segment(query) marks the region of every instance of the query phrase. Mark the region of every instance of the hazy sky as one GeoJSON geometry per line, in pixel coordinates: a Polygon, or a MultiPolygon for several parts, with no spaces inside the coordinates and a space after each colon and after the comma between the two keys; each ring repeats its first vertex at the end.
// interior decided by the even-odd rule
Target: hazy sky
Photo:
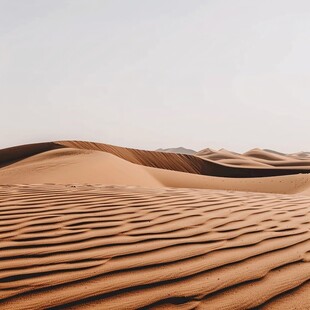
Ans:
{"type": "Polygon", "coordinates": [[[270,148],[286,152],[310,150],[310,0],[304,0],[63,0],[0,0],[0,77],[1,133],[0,148],[32,142],[66,139],[90,140],[124,146],[148,149],[183,146],[198,150],[205,147],[220,148],[242,151],[255,147],[270,148]]]}

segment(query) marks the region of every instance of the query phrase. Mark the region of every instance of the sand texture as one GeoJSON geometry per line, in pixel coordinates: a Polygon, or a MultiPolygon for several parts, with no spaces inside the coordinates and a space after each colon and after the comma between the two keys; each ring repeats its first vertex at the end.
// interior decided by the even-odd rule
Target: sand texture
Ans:
{"type": "Polygon", "coordinates": [[[28,145],[0,150],[0,309],[234,309],[310,309],[310,165],[306,152],[288,155],[256,149],[242,155],[223,150],[215,151],[208,149],[202,153],[194,155],[136,150],[96,143],[73,141],[64,141],[28,145]],[[229,156],[239,163],[226,162],[229,156]]]}

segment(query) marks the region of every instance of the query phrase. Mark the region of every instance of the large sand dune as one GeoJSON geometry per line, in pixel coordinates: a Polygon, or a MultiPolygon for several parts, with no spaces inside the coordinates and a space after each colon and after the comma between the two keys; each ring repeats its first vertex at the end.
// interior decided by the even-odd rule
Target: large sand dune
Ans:
{"type": "Polygon", "coordinates": [[[28,145],[0,150],[0,309],[164,309],[247,309],[257,307],[261,309],[310,309],[310,168],[306,155],[285,155],[257,149],[242,155],[223,150],[219,151],[206,150],[204,154],[188,155],[130,149],[95,143],[74,141],[63,141],[28,145]],[[304,163],[292,165],[291,161],[304,163]]]}
{"type": "MultiPolygon", "coordinates": [[[[126,148],[99,143],[80,141],[56,141],[58,142],[41,143],[16,147],[0,150],[0,167],[8,166],[15,162],[28,158],[33,155],[43,153],[52,150],[63,148],[70,148],[106,152],[132,163],[144,166],[190,173],[213,176],[224,177],[260,177],[286,175],[310,172],[310,166],[307,161],[299,160],[301,164],[292,166],[283,164],[279,167],[263,165],[258,166],[248,165],[234,165],[220,162],[217,158],[209,159],[199,155],[199,156],[152,151],[148,151],[135,149],[126,148]]],[[[220,151],[216,153],[220,154],[220,151]]]]}
{"type": "MultiPolygon", "coordinates": [[[[155,168],[149,161],[149,166],[144,165],[139,162],[149,160],[142,152],[138,158],[128,151],[129,154],[116,152],[123,150],[117,148],[113,153],[106,150],[92,150],[87,144],[85,148],[73,148],[75,144],[70,144],[69,147],[52,149],[28,157],[5,166],[0,169],[0,184],[15,184],[48,183],[64,184],[73,183],[128,185],[151,187],[170,187],[235,190],[240,191],[263,192],[290,194],[299,193],[307,193],[310,188],[310,174],[301,174],[256,178],[230,178],[210,176],[165,169],[155,168]]],[[[152,159],[153,153],[149,152],[150,157],[153,162],[157,158],[157,165],[164,167],[166,162],[172,161],[168,168],[176,167],[180,170],[187,165],[190,169],[190,158],[185,159],[177,154],[172,154],[167,158],[165,153],[156,153],[152,159]]]]}

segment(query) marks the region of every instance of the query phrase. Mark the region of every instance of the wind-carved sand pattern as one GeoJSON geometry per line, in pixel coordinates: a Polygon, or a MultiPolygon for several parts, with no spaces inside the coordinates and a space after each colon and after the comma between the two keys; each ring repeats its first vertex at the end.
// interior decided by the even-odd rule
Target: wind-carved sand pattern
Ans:
{"type": "Polygon", "coordinates": [[[158,309],[247,309],[253,307],[272,309],[310,309],[310,197],[305,196],[190,189],[155,188],[151,189],[126,186],[52,185],[20,185],[0,186],[0,231],[1,237],[0,276],[1,294],[0,309],[135,309],[139,308],[158,309]]]}

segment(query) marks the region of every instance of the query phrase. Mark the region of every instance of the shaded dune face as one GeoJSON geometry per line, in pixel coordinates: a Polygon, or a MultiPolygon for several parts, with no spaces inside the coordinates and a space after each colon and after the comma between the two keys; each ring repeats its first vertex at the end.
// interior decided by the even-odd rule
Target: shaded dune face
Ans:
{"type": "Polygon", "coordinates": [[[134,309],[138,308],[159,309],[248,309],[252,307],[263,309],[310,309],[309,289],[310,277],[310,197],[299,196],[166,188],[152,189],[116,186],[48,185],[0,186],[0,227],[1,241],[0,274],[0,309],[134,309]]]}
{"type": "Polygon", "coordinates": [[[0,168],[11,165],[12,164],[19,161],[37,154],[56,149],[63,148],[63,146],[59,145],[56,144],[52,142],[47,142],[49,143],[42,143],[23,145],[0,150],[0,168]]]}

